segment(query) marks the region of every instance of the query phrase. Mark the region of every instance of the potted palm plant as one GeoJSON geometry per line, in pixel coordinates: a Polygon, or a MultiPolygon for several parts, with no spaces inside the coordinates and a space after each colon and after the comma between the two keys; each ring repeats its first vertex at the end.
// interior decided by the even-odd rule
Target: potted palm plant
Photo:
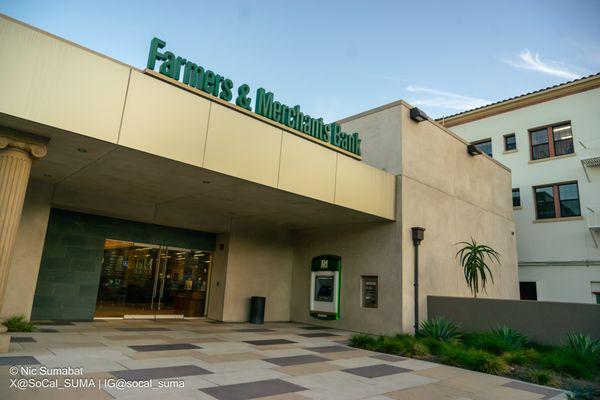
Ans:
{"type": "Polygon", "coordinates": [[[494,284],[492,270],[488,267],[488,262],[493,263],[495,260],[500,265],[500,254],[495,250],[487,245],[479,244],[472,238],[470,242],[460,242],[455,245],[463,245],[456,255],[463,269],[466,282],[475,298],[482,289],[485,293],[488,279],[494,284]]]}

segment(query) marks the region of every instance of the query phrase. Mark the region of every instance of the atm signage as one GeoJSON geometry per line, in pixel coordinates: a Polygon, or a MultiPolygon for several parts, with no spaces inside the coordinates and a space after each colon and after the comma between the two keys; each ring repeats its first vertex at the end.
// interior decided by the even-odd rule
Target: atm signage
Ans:
{"type": "Polygon", "coordinates": [[[232,101],[235,95],[235,104],[250,111],[308,135],[359,156],[361,155],[361,140],[358,133],[349,134],[341,130],[341,126],[336,122],[325,124],[322,118],[314,118],[302,112],[299,105],[289,106],[275,100],[274,94],[261,87],[256,90],[254,110],[252,108],[251,87],[246,84],[241,84],[236,89],[232,80],[205,68],[196,63],[176,55],[170,51],[161,51],[166,47],[166,42],[156,37],[151,40],[147,65],[148,69],[155,70],[157,61],[160,62],[159,73],[202,91],[226,101],[232,101]]]}

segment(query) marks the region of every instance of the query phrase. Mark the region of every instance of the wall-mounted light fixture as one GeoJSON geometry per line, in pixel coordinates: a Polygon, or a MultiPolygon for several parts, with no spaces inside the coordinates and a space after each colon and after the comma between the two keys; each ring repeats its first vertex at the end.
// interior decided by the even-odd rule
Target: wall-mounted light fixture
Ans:
{"type": "Polygon", "coordinates": [[[420,243],[424,238],[424,234],[425,228],[419,227],[412,227],[411,230],[412,234],[412,238],[415,246],[418,246],[420,243]]]}
{"type": "Polygon", "coordinates": [[[482,152],[476,145],[472,144],[468,144],[467,146],[467,150],[469,154],[469,155],[474,156],[482,154],[482,152]]]}
{"type": "Polygon", "coordinates": [[[428,117],[423,111],[416,107],[414,107],[410,109],[410,118],[415,121],[418,122],[422,122],[428,120],[428,117]]]}

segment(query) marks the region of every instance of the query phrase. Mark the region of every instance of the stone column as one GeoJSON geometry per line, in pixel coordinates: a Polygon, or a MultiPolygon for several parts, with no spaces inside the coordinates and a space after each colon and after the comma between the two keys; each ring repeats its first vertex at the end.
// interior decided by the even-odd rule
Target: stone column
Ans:
{"type": "MultiPolygon", "coordinates": [[[[13,251],[19,225],[32,163],[34,159],[40,158],[46,155],[47,149],[44,144],[30,143],[9,137],[0,136],[0,309],[2,309],[13,251]]],[[[6,328],[0,324],[0,352],[7,352],[10,342],[10,337],[6,332],[6,328]]]]}

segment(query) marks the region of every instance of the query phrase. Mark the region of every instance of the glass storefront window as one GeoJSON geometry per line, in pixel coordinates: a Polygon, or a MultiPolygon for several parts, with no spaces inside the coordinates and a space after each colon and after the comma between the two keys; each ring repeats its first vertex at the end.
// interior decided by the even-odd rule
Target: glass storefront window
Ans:
{"type": "Polygon", "coordinates": [[[197,250],[170,248],[163,246],[139,244],[107,239],[105,243],[104,257],[99,286],[96,308],[96,317],[118,317],[128,315],[149,315],[198,317],[205,315],[210,272],[211,252],[197,250]]]}

